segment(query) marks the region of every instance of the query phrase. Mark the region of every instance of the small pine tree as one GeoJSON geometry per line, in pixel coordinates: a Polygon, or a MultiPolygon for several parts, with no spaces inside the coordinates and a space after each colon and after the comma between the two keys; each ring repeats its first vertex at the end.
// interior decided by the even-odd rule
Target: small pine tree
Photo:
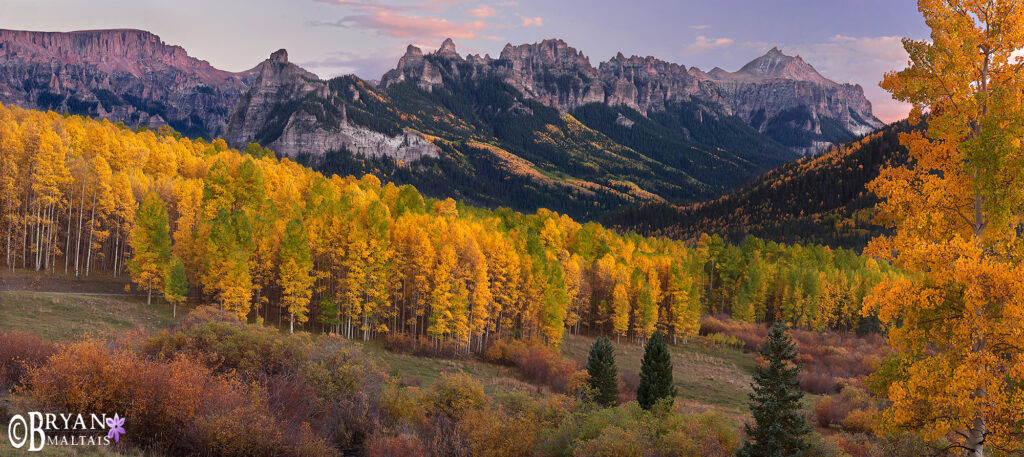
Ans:
{"type": "Polygon", "coordinates": [[[599,404],[605,406],[614,406],[618,399],[618,376],[615,361],[614,347],[607,337],[602,336],[597,339],[592,346],[588,357],[587,368],[589,377],[588,382],[594,393],[594,400],[599,404]]]}
{"type": "Polygon", "coordinates": [[[673,380],[671,355],[660,331],[655,331],[646,344],[640,374],[640,381],[637,391],[637,401],[644,410],[650,410],[653,405],[663,398],[672,398],[676,395],[676,391],[673,380]]]}
{"type": "Polygon", "coordinates": [[[783,324],[776,323],[772,328],[765,343],[761,348],[760,353],[767,362],[767,366],[758,366],[754,373],[753,392],[749,395],[751,400],[750,405],[756,425],[745,424],[745,428],[748,439],[737,454],[740,457],[790,457],[799,455],[809,447],[804,436],[810,431],[800,410],[803,393],[799,390],[797,376],[801,368],[790,364],[798,353],[783,324]]]}
{"type": "Polygon", "coordinates": [[[176,306],[186,298],[189,291],[189,287],[183,263],[177,256],[174,256],[168,269],[166,275],[164,282],[164,298],[173,304],[173,316],[176,317],[176,306]]]}

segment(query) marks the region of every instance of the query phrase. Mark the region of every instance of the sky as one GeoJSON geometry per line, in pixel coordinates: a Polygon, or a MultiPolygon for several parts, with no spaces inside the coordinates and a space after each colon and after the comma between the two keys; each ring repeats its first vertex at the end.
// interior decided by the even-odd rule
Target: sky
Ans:
{"type": "Polygon", "coordinates": [[[776,46],[788,55],[799,55],[825,76],[836,81],[861,84],[878,118],[889,123],[905,116],[910,106],[893,100],[877,85],[885,72],[906,67],[907,59],[900,38],[926,39],[926,27],[912,0],[449,0],[88,0],[0,0],[0,29],[59,31],[113,28],[138,28],[158,34],[166,43],[184,47],[190,54],[224,70],[240,71],[254,67],[277,49],[287,48],[290,60],[324,78],[353,73],[365,79],[377,79],[395,65],[409,43],[429,51],[437,48],[446,37],[453,38],[460,54],[475,53],[497,56],[505,44],[533,43],[549,38],[560,38],[587,55],[595,66],[616,54],[649,56],[709,71],[716,66],[732,71],[776,46]]]}

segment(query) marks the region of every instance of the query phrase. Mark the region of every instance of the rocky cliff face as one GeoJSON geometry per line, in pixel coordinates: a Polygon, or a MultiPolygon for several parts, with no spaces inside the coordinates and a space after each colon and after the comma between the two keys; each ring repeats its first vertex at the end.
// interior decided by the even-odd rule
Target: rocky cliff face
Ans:
{"type": "Polygon", "coordinates": [[[141,30],[104,30],[61,33],[0,30],[0,102],[33,108],[58,110],[124,122],[131,126],[143,125],[154,127],[169,125],[188,135],[212,137],[222,135],[232,108],[245,89],[252,72],[232,73],[216,69],[206,62],[189,56],[182,47],[166,45],[155,35],[141,30]]]}
{"type": "Polygon", "coordinates": [[[752,61],[736,72],[715,71],[712,77],[721,100],[732,112],[763,132],[772,127],[772,120],[785,115],[784,125],[790,129],[823,134],[823,121],[832,120],[854,135],[863,135],[881,127],[882,123],[873,116],[870,102],[864,97],[862,88],[858,85],[836,83],[823,77],[799,56],[793,57],[785,55],[776,47],[766,54],[752,61]]]}
{"type": "Polygon", "coordinates": [[[620,54],[594,68],[586,56],[559,39],[517,46],[506,45],[498,59],[473,55],[461,58],[451,40],[446,40],[439,51],[425,55],[418,47],[410,46],[396,69],[385,74],[381,81],[382,88],[405,81],[412,81],[424,91],[446,83],[441,74],[478,79],[496,77],[521,91],[526,96],[563,111],[568,111],[592,103],[629,107],[643,114],[667,110],[673,103],[694,102],[717,109],[721,114],[738,116],[754,128],[801,153],[813,152],[839,141],[871,131],[883,125],[872,114],[870,105],[859,86],[835,83],[822,76],[799,57],[788,56],[775,48],[733,73],[717,68],[708,73],[651,57],[626,57],[620,54]]]}
{"type": "Polygon", "coordinates": [[[308,154],[315,157],[322,156],[327,152],[344,150],[370,157],[386,156],[407,162],[411,162],[425,156],[437,157],[438,149],[419,133],[406,130],[392,136],[349,122],[346,112],[345,98],[357,96],[358,92],[335,91],[328,82],[289,62],[287,52],[282,49],[272,54],[269,59],[258,65],[250,88],[240,99],[227,127],[226,138],[232,146],[243,147],[249,142],[257,142],[285,156],[308,154]]]}

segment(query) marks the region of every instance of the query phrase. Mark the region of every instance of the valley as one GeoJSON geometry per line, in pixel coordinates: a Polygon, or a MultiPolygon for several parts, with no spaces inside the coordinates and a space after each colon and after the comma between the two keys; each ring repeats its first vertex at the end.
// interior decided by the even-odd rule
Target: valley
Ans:
{"type": "Polygon", "coordinates": [[[47,5],[10,0],[0,31],[0,418],[0,454],[82,457],[1019,457],[1024,451],[1024,195],[1024,12],[1015,1],[918,1],[916,12],[889,1],[854,10],[842,2],[629,3],[330,0],[260,4],[216,3],[47,5]]]}

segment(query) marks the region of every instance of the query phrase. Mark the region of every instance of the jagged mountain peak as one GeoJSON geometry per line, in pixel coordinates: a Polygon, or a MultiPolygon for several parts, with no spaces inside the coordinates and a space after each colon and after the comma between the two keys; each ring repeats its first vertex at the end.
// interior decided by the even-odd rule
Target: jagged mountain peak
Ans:
{"type": "Polygon", "coordinates": [[[798,81],[805,81],[828,85],[835,85],[836,83],[825,78],[799,56],[790,56],[785,54],[776,46],[761,56],[748,63],[732,75],[738,77],[757,80],[778,79],[788,79],[798,81]]]}
{"type": "Polygon", "coordinates": [[[409,44],[406,49],[404,57],[422,57],[423,54],[421,49],[413,44],[409,44]]]}
{"type": "Polygon", "coordinates": [[[269,60],[277,62],[281,62],[285,63],[288,62],[288,53],[286,49],[279,49],[271,54],[269,60]]]}
{"type": "Polygon", "coordinates": [[[461,58],[456,49],[456,46],[454,42],[451,38],[446,38],[439,49],[437,50],[436,54],[443,57],[452,58],[461,58]]]}
{"type": "Polygon", "coordinates": [[[546,61],[573,59],[582,65],[590,65],[589,58],[581,51],[568,45],[564,40],[556,38],[551,38],[535,43],[514,46],[510,44],[506,44],[501,53],[500,58],[505,59],[513,59],[526,56],[534,56],[546,61]]]}

